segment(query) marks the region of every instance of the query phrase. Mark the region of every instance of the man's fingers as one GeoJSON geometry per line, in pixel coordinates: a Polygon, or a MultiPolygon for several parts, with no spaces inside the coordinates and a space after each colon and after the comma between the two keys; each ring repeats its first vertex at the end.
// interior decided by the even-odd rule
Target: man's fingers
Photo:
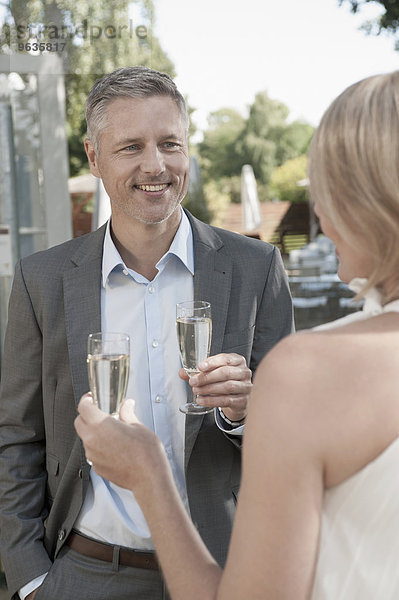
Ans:
{"type": "Polygon", "coordinates": [[[248,395],[230,396],[224,396],[196,396],[196,403],[202,406],[207,406],[224,408],[228,408],[238,410],[246,410],[248,403],[248,395]]]}
{"type": "Polygon", "coordinates": [[[203,372],[208,372],[212,370],[226,365],[235,366],[246,366],[246,362],[244,357],[238,354],[234,353],[221,353],[210,357],[198,364],[198,368],[203,372]]]}
{"type": "Polygon", "coordinates": [[[249,382],[251,381],[251,371],[245,365],[231,366],[231,365],[219,367],[207,372],[202,372],[190,378],[189,382],[192,387],[199,386],[203,386],[222,382],[225,383],[230,381],[249,382]]]}
{"type": "Polygon", "coordinates": [[[250,394],[252,388],[252,384],[250,380],[237,380],[229,379],[225,381],[210,382],[212,381],[201,384],[201,381],[197,386],[193,384],[192,390],[194,394],[205,395],[209,394],[213,396],[218,395],[236,396],[237,395],[246,395],[250,394]]]}

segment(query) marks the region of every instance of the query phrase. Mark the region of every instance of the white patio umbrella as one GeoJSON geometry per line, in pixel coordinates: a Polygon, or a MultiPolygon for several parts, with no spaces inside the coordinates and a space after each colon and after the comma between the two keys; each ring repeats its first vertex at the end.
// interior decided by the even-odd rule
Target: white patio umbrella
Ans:
{"type": "Polygon", "coordinates": [[[241,180],[241,194],[243,230],[248,233],[252,232],[258,228],[262,222],[260,207],[257,191],[257,187],[252,165],[245,165],[242,167],[241,180]]]}

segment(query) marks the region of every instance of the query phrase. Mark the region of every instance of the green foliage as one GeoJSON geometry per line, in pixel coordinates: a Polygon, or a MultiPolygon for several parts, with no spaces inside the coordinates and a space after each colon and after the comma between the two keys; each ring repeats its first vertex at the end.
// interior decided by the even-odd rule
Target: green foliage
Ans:
{"type": "Polygon", "coordinates": [[[187,193],[182,203],[183,206],[188,210],[196,217],[202,221],[206,223],[210,223],[212,215],[211,211],[208,207],[207,197],[204,193],[202,182],[200,182],[195,186],[190,185],[187,193]]]}
{"type": "MultiPolygon", "coordinates": [[[[373,34],[378,35],[384,31],[395,35],[399,28],[399,5],[397,0],[337,0],[340,6],[345,2],[349,3],[353,13],[357,13],[361,7],[370,2],[381,5],[384,8],[384,12],[376,19],[367,21],[362,25],[362,29],[368,34],[373,34]]],[[[395,44],[395,50],[399,52],[399,39],[396,39],[395,44]]]]}
{"type": "Polygon", "coordinates": [[[276,164],[276,155],[282,131],[286,126],[286,122],[289,112],[288,108],[281,102],[270,98],[266,92],[258,92],[255,97],[254,103],[251,105],[242,142],[239,146],[243,160],[243,164],[248,164],[252,165],[256,179],[262,183],[267,184],[270,178],[271,173],[276,164]]]}
{"type": "Polygon", "coordinates": [[[307,200],[307,190],[306,186],[298,186],[298,182],[302,181],[306,179],[306,175],[307,159],[306,155],[303,155],[289,160],[274,170],[270,182],[270,188],[272,195],[282,201],[297,202],[302,202],[307,200]]]}
{"type": "Polygon", "coordinates": [[[206,223],[210,223],[211,219],[211,213],[208,207],[206,199],[203,193],[189,192],[191,193],[187,193],[182,203],[185,208],[198,219],[206,223]]]}
{"type": "Polygon", "coordinates": [[[240,174],[242,164],[241,156],[237,148],[237,142],[242,136],[245,126],[245,120],[235,109],[223,108],[210,114],[209,119],[209,127],[205,133],[203,140],[199,145],[199,152],[205,180],[216,179],[227,176],[236,175],[240,174]]]}
{"type": "Polygon", "coordinates": [[[270,99],[266,92],[261,92],[255,95],[255,100],[250,110],[242,145],[243,157],[246,163],[251,164],[254,170],[255,176],[261,184],[268,184],[273,169],[286,161],[303,153],[307,150],[313,131],[313,126],[301,121],[287,122],[289,111],[285,104],[277,100],[270,99]]]}
{"type": "Polygon", "coordinates": [[[214,226],[222,226],[224,222],[224,217],[230,204],[230,197],[229,190],[225,187],[224,183],[226,180],[212,181],[207,182],[204,186],[204,190],[211,216],[211,221],[214,226]]]}
{"type": "Polygon", "coordinates": [[[228,196],[229,202],[234,203],[241,203],[241,175],[237,175],[232,177],[224,177],[215,181],[216,187],[220,194],[228,196]]]}
{"type": "Polygon", "coordinates": [[[261,92],[256,95],[254,102],[250,107],[248,119],[244,119],[238,112],[230,108],[223,108],[211,114],[209,120],[209,129],[205,132],[203,141],[198,146],[205,181],[240,175],[243,164],[252,165],[258,183],[267,186],[273,169],[287,160],[306,152],[313,132],[313,127],[307,123],[300,121],[287,123],[288,109],[282,102],[270,99],[266,92],[261,92]]]}
{"type": "Polygon", "coordinates": [[[196,217],[204,222],[209,223],[211,219],[211,213],[208,207],[207,199],[204,193],[202,177],[197,157],[193,152],[190,157],[189,174],[189,180],[188,191],[182,203],[184,207],[188,209],[196,217]]]}
{"type": "Polygon", "coordinates": [[[189,121],[188,137],[189,141],[188,145],[189,147],[189,154],[191,155],[195,152],[192,144],[191,141],[192,136],[195,134],[197,128],[196,127],[192,119],[192,115],[195,111],[196,109],[191,106],[190,107],[189,101],[187,97],[185,97],[185,99],[189,121]]]}
{"type": "Polygon", "coordinates": [[[314,130],[313,126],[303,121],[296,120],[286,126],[281,132],[276,152],[276,161],[277,165],[281,165],[287,161],[300,155],[307,153],[314,130]]]}
{"type": "Polygon", "coordinates": [[[264,184],[260,182],[257,182],[257,188],[258,198],[260,202],[264,202],[269,201],[273,199],[273,197],[270,190],[270,185],[268,184],[264,184]]]}
{"type": "Polygon", "coordinates": [[[268,183],[272,171],[276,163],[276,143],[271,139],[260,137],[251,131],[246,134],[244,139],[240,148],[242,156],[242,164],[250,164],[253,168],[256,180],[263,183],[268,183]]]}
{"type": "Polygon", "coordinates": [[[270,179],[275,169],[289,160],[306,153],[314,130],[310,124],[302,121],[287,122],[289,111],[284,103],[271,99],[265,91],[257,93],[246,120],[232,108],[223,108],[211,114],[209,118],[209,129],[205,132],[204,137],[198,148],[205,182],[215,182],[214,186],[209,187],[210,192],[209,207],[213,210],[212,204],[218,193],[222,198],[227,195],[233,203],[241,201],[241,172],[243,164],[250,164],[253,168],[257,183],[259,201],[265,201],[273,199],[273,192],[270,188],[270,179]]]}
{"type": "Polygon", "coordinates": [[[254,102],[250,107],[249,116],[247,123],[247,133],[253,133],[255,136],[260,137],[275,139],[279,134],[286,124],[286,120],[289,114],[289,110],[285,104],[277,100],[271,99],[265,91],[256,94],[254,102]]]}

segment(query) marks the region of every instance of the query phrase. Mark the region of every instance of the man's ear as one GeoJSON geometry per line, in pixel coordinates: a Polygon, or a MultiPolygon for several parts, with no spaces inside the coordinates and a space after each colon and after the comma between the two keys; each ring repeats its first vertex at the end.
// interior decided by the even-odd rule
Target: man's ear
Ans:
{"type": "Polygon", "coordinates": [[[94,147],[91,141],[87,137],[84,142],[85,149],[88,159],[90,170],[93,175],[99,178],[101,177],[98,167],[98,161],[96,152],[94,147]]]}

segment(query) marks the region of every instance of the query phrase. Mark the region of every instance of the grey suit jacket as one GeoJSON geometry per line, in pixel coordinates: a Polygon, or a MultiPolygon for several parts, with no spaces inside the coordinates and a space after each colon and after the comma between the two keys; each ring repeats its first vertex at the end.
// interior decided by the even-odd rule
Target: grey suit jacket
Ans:
{"type": "MultiPolygon", "coordinates": [[[[89,479],[89,467],[73,424],[79,399],[88,389],[86,354],[88,333],[101,329],[100,287],[104,231],[104,226],[95,232],[26,258],[17,264],[11,296],[3,366],[0,408],[0,549],[9,589],[12,595],[25,584],[48,570],[72,528],[83,502],[89,479]]],[[[188,215],[193,229],[195,266],[194,296],[212,302],[213,332],[211,353],[236,352],[244,356],[254,371],[264,354],[281,338],[291,332],[293,320],[290,293],[278,250],[270,245],[206,225],[188,215]]],[[[240,449],[215,426],[213,414],[186,418],[185,462],[187,486],[192,518],[213,555],[222,565],[226,557],[240,479],[240,449]]]]}

